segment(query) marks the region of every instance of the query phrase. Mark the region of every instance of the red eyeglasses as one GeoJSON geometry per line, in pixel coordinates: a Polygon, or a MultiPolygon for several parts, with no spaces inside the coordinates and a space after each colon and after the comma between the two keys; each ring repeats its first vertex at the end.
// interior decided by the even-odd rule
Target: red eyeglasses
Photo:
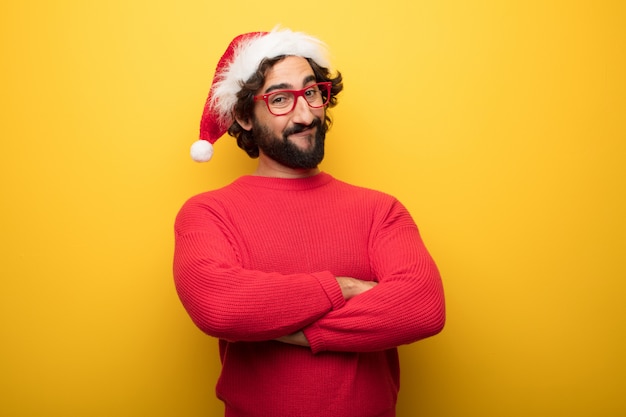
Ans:
{"type": "Polygon", "coordinates": [[[306,87],[300,90],[279,90],[256,96],[254,96],[254,101],[265,101],[267,107],[271,114],[278,116],[286,115],[294,110],[299,97],[303,97],[307,103],[311,108],[318,108],[325,107],[330,101],[332,82],[320,82],[306,87]]]}

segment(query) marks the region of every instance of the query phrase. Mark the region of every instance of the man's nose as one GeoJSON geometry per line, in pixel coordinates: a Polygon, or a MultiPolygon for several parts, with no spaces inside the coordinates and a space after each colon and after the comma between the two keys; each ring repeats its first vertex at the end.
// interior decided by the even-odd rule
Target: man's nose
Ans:
{"type": "Polygon", "coordinates": [[[298,123],[308,125],[312,123],[315,117],[312,111],[313,110],[308,104],[304,97],[298,97],[296,101],[295,107],[293,111],[292,120],[294,123],[298,123]]]}

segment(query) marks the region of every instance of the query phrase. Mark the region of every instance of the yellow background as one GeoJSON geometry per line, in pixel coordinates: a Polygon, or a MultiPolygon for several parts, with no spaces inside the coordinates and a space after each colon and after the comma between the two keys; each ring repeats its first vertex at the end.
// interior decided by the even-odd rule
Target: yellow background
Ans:
{"type": "Polygon", "coordinates": [[[226,184],[255,166],[228,136],[217,143],[213,162],[196,165],[187,153],[197,135],[200,115],[217,60],[232,37],[242,32],[271,29],[276,23],[317,35],[328,42],[345,80],[323,168],[340,179],[396,194],[413,214],[444,276],[449,318],[445,331],[435,338],[401,348],[403,368],[398,417],[622,416],[626,414],[626,253],[626,28],[625,1],[453,1],[375,0],[325,2],[169,0],[23,0],[0,4],[1,63],[0,154],[1,183],[0,416],[218,416],[223,408],[213,395],[219,366],[215,341],[194,328],[179,303],[172,284],[173,217],[188,196],[226,184]]]}

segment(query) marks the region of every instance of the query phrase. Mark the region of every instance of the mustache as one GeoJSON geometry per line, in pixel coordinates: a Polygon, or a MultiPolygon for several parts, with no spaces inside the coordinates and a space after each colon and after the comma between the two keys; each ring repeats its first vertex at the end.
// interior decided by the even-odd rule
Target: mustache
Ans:
{"type": "Polygon", "coordinates": [[[300,133],[306,130],[314,128],[321,128],[322,123],[320,118],[316,117],[310,124],[306,125],[297,123],[283,132],[284,139],[290,135],[300,133]]]}

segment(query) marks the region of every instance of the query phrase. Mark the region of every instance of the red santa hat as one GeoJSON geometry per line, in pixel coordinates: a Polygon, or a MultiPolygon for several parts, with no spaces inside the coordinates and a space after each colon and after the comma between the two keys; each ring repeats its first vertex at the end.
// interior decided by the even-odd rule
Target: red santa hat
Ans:
{"type": "Polygon", "coordinates": [[[199,140],[191,146],[191,158],[198,162],[205,162],[210,160],[213,154],[213,144],[226,133],[233,122],[233,110],[237,100],[237,94],[243,85],[256,71],[263,60],[283,56],[299,56],[312,59],[320,66],[329,68],[330,64],[327,55],[326,45],[318,39],[306,34],[285,29],[275,29],[270,32],[256,32],[239,35],[232,41],[218,63],[210,90],[201,119],[199,140]]]}

